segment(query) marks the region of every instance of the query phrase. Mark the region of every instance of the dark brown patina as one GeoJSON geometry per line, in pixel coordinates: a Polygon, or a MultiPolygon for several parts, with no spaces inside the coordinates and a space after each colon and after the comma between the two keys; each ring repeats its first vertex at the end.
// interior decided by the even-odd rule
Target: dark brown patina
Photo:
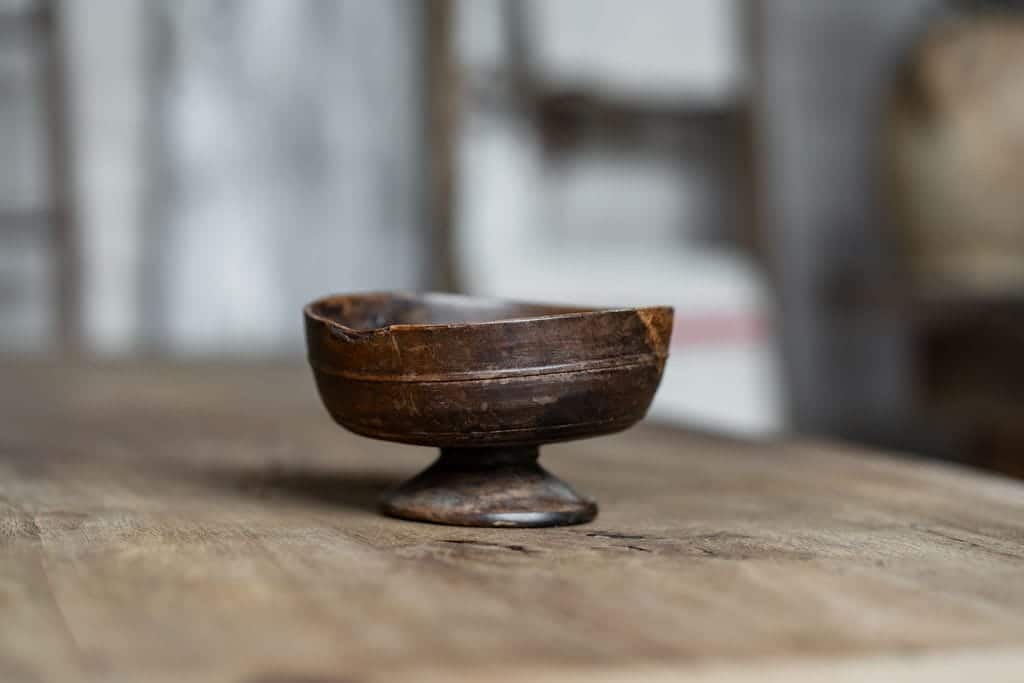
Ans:
{"type": "Polygon", "coordinates": [[[443,294],[386,293],[328,297],[311,303],[304,310],[309,357],[321,397],[332,417],[348,430],[373,438],[441,448],[441,456],[433,465],[389,495],[381,507],[388,515],[424,521],[475,526],[543,526],[582,523],[595,518],[597,507],[537,464],[538,445],[605,434],[628,428],[644,416],[661,378],[672,328],[672,309],[667,307],[604,310],[505,302],[443,294]]]}

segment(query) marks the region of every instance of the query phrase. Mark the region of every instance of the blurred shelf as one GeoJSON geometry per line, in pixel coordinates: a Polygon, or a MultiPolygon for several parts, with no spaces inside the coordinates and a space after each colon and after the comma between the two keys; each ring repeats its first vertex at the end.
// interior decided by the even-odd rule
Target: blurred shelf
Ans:
{"type": "Polygon", "coordinates": [[[745,107],[739,102],[728,105],[713,102],[669,103],[647,100],[617,98],[593,91],[552,90],[538,93],[534,99],[534,106],[545,142],[556,148],[566,147],[587,136],[589,132],[597,130],[605,141],[630,141],[639,138],[653,139],[660,143],[685,142],[705,142],[733,135],[746,122],[745,107]]]}

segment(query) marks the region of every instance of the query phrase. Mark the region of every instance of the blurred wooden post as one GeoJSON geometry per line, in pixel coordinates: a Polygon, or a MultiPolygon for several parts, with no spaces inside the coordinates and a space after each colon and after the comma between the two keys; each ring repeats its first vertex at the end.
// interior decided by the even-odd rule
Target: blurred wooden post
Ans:
{"type": "Polygon", "coordinates": [[[454,218],[455,184],[455,136],[458,99],[458,81],[453,52],[454,8],[452,0],[429,0],[426,4],[426,39],[427,65],[425,98],[427,110],[426,140],[427,156],[426,171],[428,175],[426,186],[428,190],[427,207],[431,236],[431,287],[441,291],[456,291],[458,286],[452,251],[452,222],[454,218]]]}
{"type": "Polygon", "coordinates": [[[44,54],[44,82],[47,146],[51,204],[51,239],[55,283],[57,322],[57,332],[61,349],[66,354],[77,354],[81,349],[81,322],[79,292],[78,240],[74,206],[70,133],[67,108],[67,93],[65,77],[65,62],[57,10],[53,0],[42,0],[39,6],[40,33],[44,54]]]}

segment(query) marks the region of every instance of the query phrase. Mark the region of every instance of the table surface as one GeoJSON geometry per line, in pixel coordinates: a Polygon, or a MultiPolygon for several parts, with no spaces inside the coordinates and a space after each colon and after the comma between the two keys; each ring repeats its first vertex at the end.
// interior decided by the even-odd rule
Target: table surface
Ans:
{"type": "Polygon", "coordinates": [[[0,368],[0,681],[224,681],[232,683],[347,683],[379,681],[601,681],[628,680],[766,681],[833,680],[998,680],[1024,676],[1024,484],[975,472],[811,441],[745,442],[645,425],[620,435],[544,448],[547,467],[600,500],[603,511],[591,525],[539,530],[480,530],[388,520],[373,512],[377,495],[430,462],[429,450],[360,439],[333,425],[319,404],[309,374],[303,367],[9,367],[0,368]]]}

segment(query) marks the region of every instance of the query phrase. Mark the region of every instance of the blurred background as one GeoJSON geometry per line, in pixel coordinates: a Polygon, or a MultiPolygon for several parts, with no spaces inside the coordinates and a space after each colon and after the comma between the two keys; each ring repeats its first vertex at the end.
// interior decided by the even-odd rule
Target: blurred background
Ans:
{"type": "Polygon", "coordinates": [[[1024,475],[1024,3],[939,0],[213,0],[0,0],[0,354],[10,362],[158,358],[173,361],[302,360],[301,305],[328,292],[432,288],[548,302],[676,306],[673,356],[652,414],[659,420],[753,437],[800,431],[886,446],[1024,475]]]}

